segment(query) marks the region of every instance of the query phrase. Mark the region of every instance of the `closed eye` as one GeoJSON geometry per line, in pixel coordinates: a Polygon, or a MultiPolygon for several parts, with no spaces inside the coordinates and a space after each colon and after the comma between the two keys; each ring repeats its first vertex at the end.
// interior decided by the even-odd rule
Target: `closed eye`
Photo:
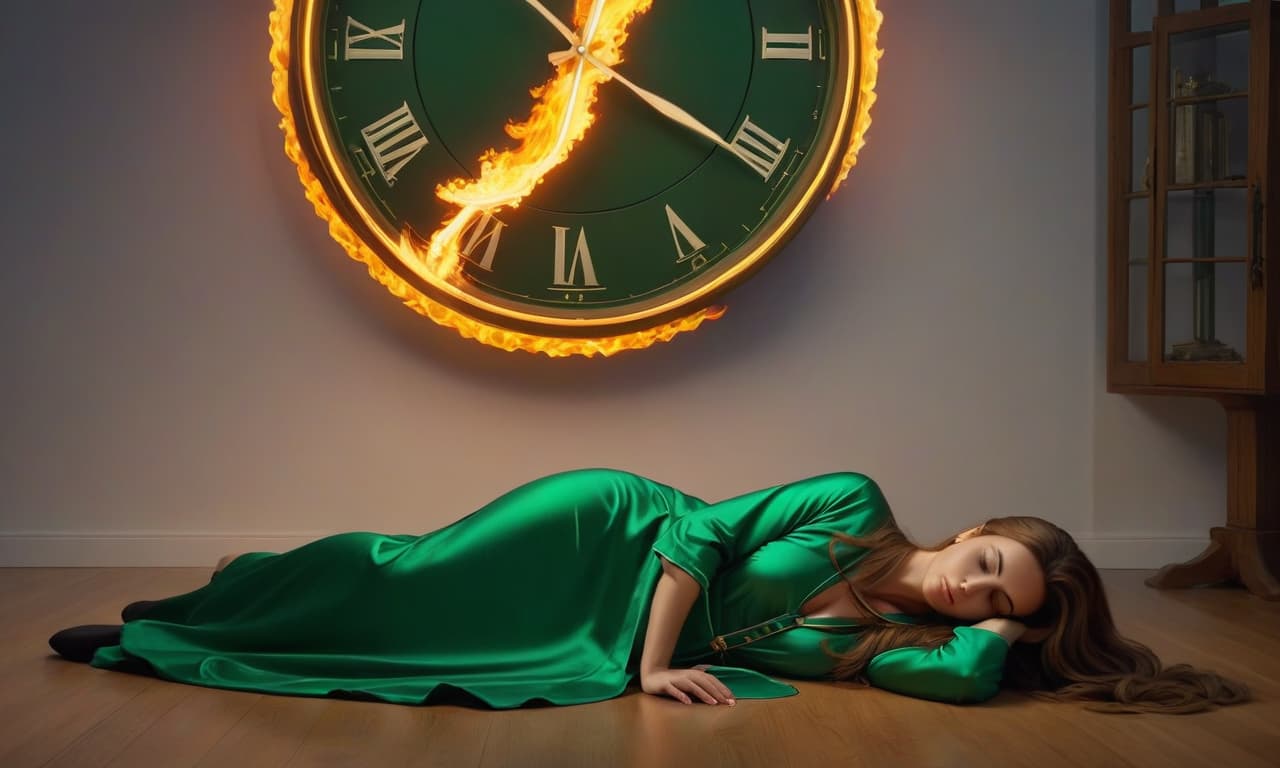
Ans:
{"type": "MultiPolygon", "coordinates": [[[[988,563],[987,551],[984,550],[980,556],[980,565],[983,573],[989,573],[990,569],[988,563]]],[[[1002,613],[999,604],[999,592],[993,596],[992,603],[992,610],[998,615],[1008,615],[1002,613]]],[[[1010,599],[1008,604],[1013,605],[1010,599]]]]}

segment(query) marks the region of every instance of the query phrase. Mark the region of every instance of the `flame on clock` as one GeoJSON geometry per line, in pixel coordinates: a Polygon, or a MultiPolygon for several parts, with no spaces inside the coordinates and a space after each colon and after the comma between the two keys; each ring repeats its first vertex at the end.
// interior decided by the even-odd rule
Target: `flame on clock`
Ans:
{"type": "MultiPolygon", "coordinates": [[[[576,57],[562,61],[553,77],[530,92],[535,101],[528,121],[509,124],[505,132],[520,144],[512,150],[489,149],[480,159],[481,171],[478,179],[458,179],[439,186],[437,196],[460,207],[458,213],[437,230],[424,248],[402,234],[399,257],[405,264],[416,264],[444,280],[457,280],[460,273],[462,236],[485,214],[516,206],[536,188],[551,169],[565,161],[597,117],[591,110],[596,100],[596,89],[609,78],[591,65],[583,66],[579,78],[576,57]]],[[[275,0],[270,20],[273,102],[281,113],[286,155],[295,164],[306,195],[320,218],[328,222],[330,235],[345,249],[350,257],[366,265],[369,274],[409,308],[443,326],[454,328],[462,336],[508,351],[521,350],[555,357],[609,355],[662,342],[724,315],[725,307],[710,306],[683,318],[634,333],[598,338],[560,338],[522,333],[482,322],[460,313],[426,295],[390,268],[354,231],[331,202],[301,148],[289,95],[289,74],[291,25],[295,0],[275,0]]],[[[875,44],[882,17],[873,0],[843,0],[857,5],[860,31],[859,95],[852,136],[840,171],[828,196],[841,186],[855,162],[869,124],[879,58],[883,53],[875,44]]],[[[613,67],[621,62],[629,22],[651,8],[653,0],[612,0],[605,4],[591,48],[593,55],[613,67]]],[[[574,28],[581,29],[593,2],[589,0],[575,0],[574,28]]]]}
{"type": "Polygon", "coordinates": [[[877,97],[875,91],[878,74],[878,62],[885,52],[877,46],[880,27],[883,22],[883,15],[877,8],[874,0],[843,0],[847,2],[855,2],[860,39],[858,44],[859,66],[859,76],[857,106],[851,138],[839,172],[828,195],[828,200],[842,186],[856,162],[858,153],[865,144],[865,136],[871,124],[870,111],[877,97]]]}

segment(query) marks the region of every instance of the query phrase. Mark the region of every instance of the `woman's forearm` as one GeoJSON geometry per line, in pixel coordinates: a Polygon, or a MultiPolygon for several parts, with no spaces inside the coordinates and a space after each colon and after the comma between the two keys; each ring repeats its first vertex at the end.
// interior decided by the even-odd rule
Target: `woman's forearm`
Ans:
{"type": "Polygon", "coordinates": [[[651,605],[640,667],[641,675],[668,668],[680,632],[701,589],[696,580],[689,574],[659,555],[663,568],[663,573],[659,579],[651,605]]]}

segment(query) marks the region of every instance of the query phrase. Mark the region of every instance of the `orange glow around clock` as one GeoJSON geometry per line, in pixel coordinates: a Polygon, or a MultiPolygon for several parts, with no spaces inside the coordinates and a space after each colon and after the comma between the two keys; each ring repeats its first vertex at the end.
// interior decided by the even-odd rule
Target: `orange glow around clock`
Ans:
{"type": "MultiPolygon", "coordinates": [[[[597,118],[593,111],[597,89],[610,76],[575,56],[563,56],[553,77],[530,93],[536,101],[527,121],[507,125],[507,133],[520,144],[506,151],[491,149],[482,156],[480,178],[454,180],[437,188],[438,197],[459,207],[458,213],[441,227],[424,247],[403,234],[397,256],[404,264],[443,280],[457,280],[461,270],[460,247],[464,235],[482,216],[502,207],[517,207],[555,166],[563,163],[597,118]]],[[[297,167],[302,185],[318,216],[328,222],[330,234],[354,259],[366,265],[369,274],[408,307],[465,337],[508,351],[521,350],[555,357],[609,355],[629,349],[642,349],[724,315],[724,307],[711,306],[683,318],[630,334],[598,338],[559,338],[526,334],[478,321],[435,301],[390,268],[373,248],[363,242],[332,204],[301,148],[289,93],[290,34],[294,0],[276,0],[270,21],[273,100],[282,115],[286,154],[297,167]]],[[[879,59],[884,53],[875,46],[882,17],[873,0],[845,0],[856,5],[859,22],[859,93],[850,142],[828,197],[839,189],[854,164],[869,126],[879,59]]],[[[612,67],[621,62],[629,23],[652,6],[653,0],[614,0],[605,4],[589,46],[592,55],[612,67]]],[[[592,5],[591,0],[576,0],[574,28],[582,30],[592,5]]]]}

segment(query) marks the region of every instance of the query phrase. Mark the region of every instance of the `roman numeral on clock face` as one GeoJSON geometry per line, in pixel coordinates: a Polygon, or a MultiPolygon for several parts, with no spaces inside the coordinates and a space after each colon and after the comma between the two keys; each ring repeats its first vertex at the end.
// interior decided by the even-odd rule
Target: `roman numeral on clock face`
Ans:
{"type": "Polygon", "coordinates": [[[489,213],[483,213],[471,228],[471,234],[466,243],[460,250],[463,255],[481,268],[491,272],[502,232],[506,225],[489,213]],[[488,243],[482,261],[474,262],[474,253],[479,245],[487,239],[488,243]]]}
{"type": "MultiPolygon", "coordinates": [[[[678,215],[671,206],[667,205],[665,209],[678,257],[676,263],[681,264],[692,259],[700,257],[707,247],[705,243],[678,215]],[[682,243],[681,238],[688,244],[690,250],[686,252],[682,243]]],[[[694,268],[698,267],[699,263],[695,261],[694,268]]],[[[705,257],[700,261],[705,263],[705,257]]]]}
{"type": "Polygon", "coordinates": [[[777,139],[752,122],[748,114],[731,143],[736,154],[745,161],[768,181],[781,161],[790,145],[790,138],[784,142],[777,139]]]}
{"type": "Polygon", "coordinates": [[[597,280],[584,228],[579,233],[571,262],[569,261],[567,251],[567,236],[570,228],[555,226],[555,274],[552,290],[574,289],[578,290],[589,289],[601,289],[600,284],[597,280]],[[582,285],[577,284],[577,269],[582,266],[582,285]]]}
{"type": "Polygon", "coordinates": [[[762,59],[788,59],[813,61],[812,42],[813,44],[812,27],[805,33],[796,34],[782,33],[770,33],[767,28],[762,28],[762,59]]]}
{"type": "Polygon", "coordinates": [[[403,20],[397,25],[381,29],[376,29],[348,16],[346,34],[345,60],[403,60],[403,52],[405,21],[403,20]]]}
{"type": "Polygon", "coordinates": [[[389,114],[360,130],[379,170],[388,185],[394,185],[397,175],[429,142],[418,125],[406,102],[389,114]]]}

